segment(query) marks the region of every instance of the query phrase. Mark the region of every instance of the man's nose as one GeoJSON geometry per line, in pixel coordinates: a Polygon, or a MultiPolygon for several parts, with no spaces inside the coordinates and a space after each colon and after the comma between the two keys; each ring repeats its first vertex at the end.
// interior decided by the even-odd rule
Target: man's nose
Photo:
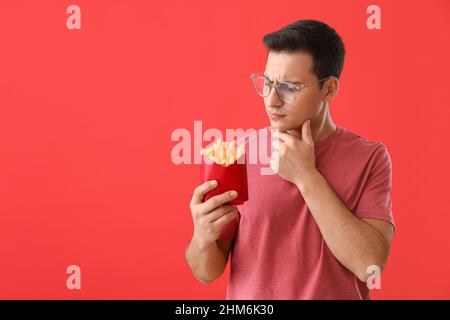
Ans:
{"type": "Polygon", "coordinates": [[[283,103],[276,91],[275,88],[272,87],[270,92],[268,96],[265,98],[266,102],[266,105],[269,107],[281,107],[283,103]]]}

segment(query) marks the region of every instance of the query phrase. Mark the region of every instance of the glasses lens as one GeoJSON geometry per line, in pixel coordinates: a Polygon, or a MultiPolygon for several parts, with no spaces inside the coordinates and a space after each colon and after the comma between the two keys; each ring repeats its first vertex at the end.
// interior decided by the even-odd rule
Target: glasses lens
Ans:
{"type": "Polygon", "coordinates": [[[270,92],[270,84],[264,77],[260,76],[255,76],[253,79],[254,85],[256,90],[258,94],[264,97],[268,96],[270,92]]]}
{"type": "Polygon", "coordinates": [[[287,103],[294,101],[296,92],[296,89],[294,85],[291,85],[287,83],[282,83],[278,86],[277,91],[277,92],[282,100],[287,103]]]}
{"type": "MultiPolygon", "coordinates": [[[[297,93],[296,86],[288,83],[280,83],[277,87],[276,91],[280,98],[282,100],[287,103],[290,103],[294,101],[297,93]]],[[[252,76],[255,89],[260,96],[267,97],[270,93],[271,87],[270,82],[263,76],[257,75],[252,76]]]]}

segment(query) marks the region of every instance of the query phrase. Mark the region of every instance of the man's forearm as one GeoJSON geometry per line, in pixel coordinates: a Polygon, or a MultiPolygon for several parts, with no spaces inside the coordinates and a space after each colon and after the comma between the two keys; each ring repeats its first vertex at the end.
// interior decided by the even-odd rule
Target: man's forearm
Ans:
{"type": "Polygon", "coordinates": [[[227,262],[224,255],[220,250],[215,241],[209,244],[202,244],[197,241],[195,237],[193,237],[185,252],[185,258],[191,270],[197,279],[203,283],[207,284],[220,277],[224,270],[227,262]]]}
{"type": "Polygon", "coordinates": [[[351,213],[342,202],[320,172],[315,171],[303,179],[301,183],[296,184],[317,224],[326,243],[333,254],[340,262],[357,276],[361,281],[365,282],[369,274],[366,273],[368,265],[378,265],[382,270],[387,259],[389,248],[387,241],[377,229],[368,223],[360,219],[351,213]]]}

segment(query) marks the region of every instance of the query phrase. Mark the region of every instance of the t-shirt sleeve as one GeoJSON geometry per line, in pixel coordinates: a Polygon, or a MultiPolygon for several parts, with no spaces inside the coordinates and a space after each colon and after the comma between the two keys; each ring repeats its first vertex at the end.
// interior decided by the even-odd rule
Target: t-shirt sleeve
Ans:
{"type": "Polygon", "coordinates": [[[392,166],[390,156],[384,144],[381,144],[375,151],[370,161],[369,165],[371,169],[363,189],[355,211],[355,215],[361,218],[372,218],[384,220],[390,222],[395,227],[392,211],[391,195],[392,181],[392,166]]]}
{"type": "Polygon", "coordinates": [[[240,219],[240,213],[238,208],[236,207],[237,211],[238,209],[238,213],[237,217],[232,220],[227,224],[224,226],[219,237],[219,239],[224,240],[230,240],[230,241],[234,239],[239,223],[240,219]]]}

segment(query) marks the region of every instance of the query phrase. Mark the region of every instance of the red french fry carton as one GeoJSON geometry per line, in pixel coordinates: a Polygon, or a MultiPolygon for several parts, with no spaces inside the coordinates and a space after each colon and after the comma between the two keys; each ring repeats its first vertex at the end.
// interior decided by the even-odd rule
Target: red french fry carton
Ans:
{"type": "Polygon", "coordinates": [[[239,205],[248,200],[248,192],[247,169],[245,158],[245,152],[239,159],[232,163],[227,165],[223,165],[210,160],[208,161],[206,156],[203,157],[201,167],[201,179],[202,183],[211,180],[216,180],[218,183],[217,187],[206,194],[203,201],[205,201],[213,196],[224,193],[224,192],[234,190],[238,192],[238,196],[226,204],[235,205],[239,205]]]}

